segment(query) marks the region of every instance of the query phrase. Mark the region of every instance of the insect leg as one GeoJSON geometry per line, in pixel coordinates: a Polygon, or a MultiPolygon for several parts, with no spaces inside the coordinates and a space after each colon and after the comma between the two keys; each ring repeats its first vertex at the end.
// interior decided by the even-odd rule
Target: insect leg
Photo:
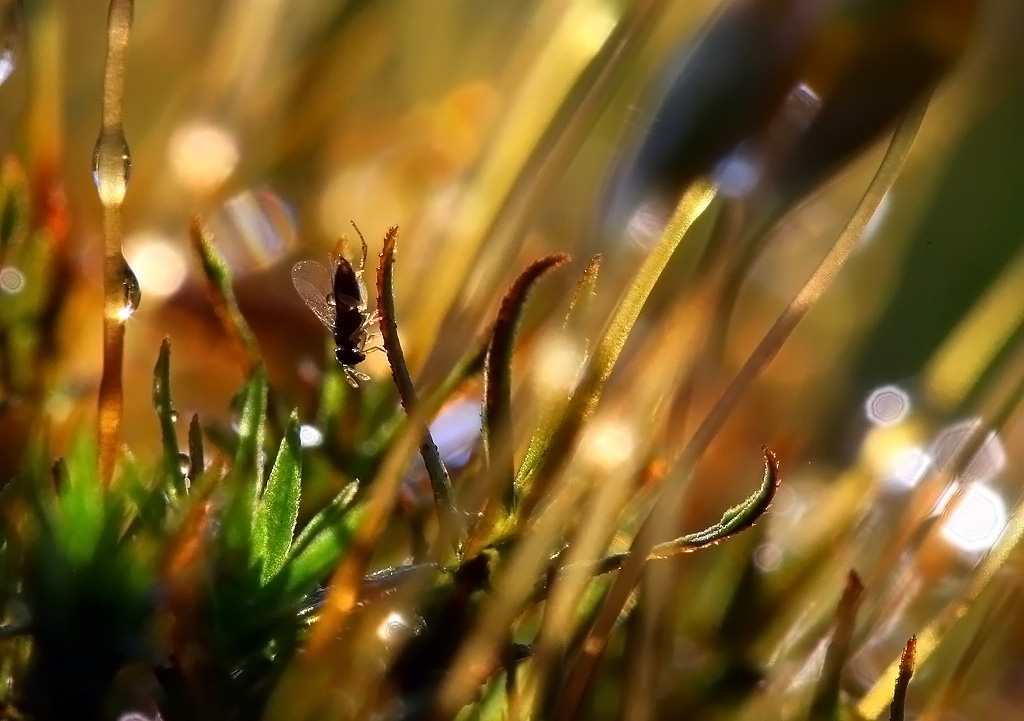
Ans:
{"type": "Polygon", "coordinates": [[[363,374],[358,374],[354,369],[349,366],[344,366],[343,369],[346,380],[351,387],[355,388],[359,388],[358,380],[358,376],[363,374]]]}

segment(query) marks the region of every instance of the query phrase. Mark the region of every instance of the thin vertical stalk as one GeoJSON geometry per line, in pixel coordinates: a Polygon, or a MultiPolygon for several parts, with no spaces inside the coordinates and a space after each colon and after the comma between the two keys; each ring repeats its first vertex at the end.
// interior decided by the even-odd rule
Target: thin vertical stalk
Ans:
{"type": "Polygon", "coordinates": [[[129,38],[134,6],[133,0],[112,0],[109,8],[108,23],[108,40],[104,76],[102,122],[93,157],[93,171],[103,209],[104,246],[104,303],[103,366],[99,394],[99,469],[101,482],[108,486],[111,481],[119,442],[123,402],[122,373],[125,322],[136,309],[139,299],[138,283],[122,255],[122,205],[130,171],[130,157],[123,130],[122,117],[126,49],[129,38]]]}

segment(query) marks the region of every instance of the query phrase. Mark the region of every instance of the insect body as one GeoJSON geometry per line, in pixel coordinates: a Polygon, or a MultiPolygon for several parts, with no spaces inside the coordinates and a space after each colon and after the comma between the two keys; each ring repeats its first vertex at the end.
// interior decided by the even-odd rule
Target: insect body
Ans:
{"type": "Polygon", "coordinates": [[[377,313],[367,313],[366,292],[361,279],[367,253],[367,244],[356,227],[362,246],[362,254],[358,270],[340,253],[332,255],[330,269],[316,261],[306,260],[296,263],[292,270],[293,284],[306,305],[331,332],[336,345],[335,357],[341,366],[350,385],[357,388],[359,380],[369,380],[369,376],[355,369],[356,365],[363,361],[368,353],[383,348],[367,345],[373,335],[369,329],[378,319],[377,313]]]}

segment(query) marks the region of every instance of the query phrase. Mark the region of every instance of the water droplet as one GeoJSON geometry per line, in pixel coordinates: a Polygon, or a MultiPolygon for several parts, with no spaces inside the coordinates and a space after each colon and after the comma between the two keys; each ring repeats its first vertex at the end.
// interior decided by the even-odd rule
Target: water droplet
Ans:
{"type": "Polygon", "coordinates": [[[4,83],[13,72],[20,57],[22,40],[22,22],[21,3],[16,0],[0,0],[0,86],[4,83]]]}
{"type": "Polygon", "coordinates": [[[0,291],[7,294],[17,294],[23,290],[26,282],[24,274],[17,268],[8,266],[0,269],[0,291]]]}
{"type": "Polygon", "coordinates": [[[182,452],[178,455],[179,464],[179,468],[183,477],[186,478],[190,476],[191,472],[191,459],[188,453],[182,452]]]}
{"type": "Polygon", "coordinates": [[[177,422],[179,416],[177,411],[172,409],[169,415],[170,417],[171,422],[177,422]]]}
{"type": "Polygon", "coordinates": [[[116,312],[117,319],[124,321],[131,317],[137,310],[141,302],[141,289],[138,280],[130,266],[125,262],[123,265],[123,273],[122,286],[123,293],[121,303],[116,312]]]}
{"type": "Polygon", "coordinates": [[[101,131],[94,147],[92,162],[93,176],[101,201],[105,204],[119,204],[123,199],[130,176],[132,163],[128,145],[122,130],[101,131]]]}

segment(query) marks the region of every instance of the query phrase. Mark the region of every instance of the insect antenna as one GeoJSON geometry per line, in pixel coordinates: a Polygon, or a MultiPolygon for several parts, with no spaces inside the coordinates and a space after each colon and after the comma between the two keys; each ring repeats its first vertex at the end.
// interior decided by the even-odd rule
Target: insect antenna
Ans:
{"type": "Polygon", "coordinates": [[[368,252],[368,247],[363,235],[355,222],[350,220],[350,223],[359,237],[361,242],[362,250],[362,254],[359,265],[358,270],[360,273],[364,268],[368,252]]]}

